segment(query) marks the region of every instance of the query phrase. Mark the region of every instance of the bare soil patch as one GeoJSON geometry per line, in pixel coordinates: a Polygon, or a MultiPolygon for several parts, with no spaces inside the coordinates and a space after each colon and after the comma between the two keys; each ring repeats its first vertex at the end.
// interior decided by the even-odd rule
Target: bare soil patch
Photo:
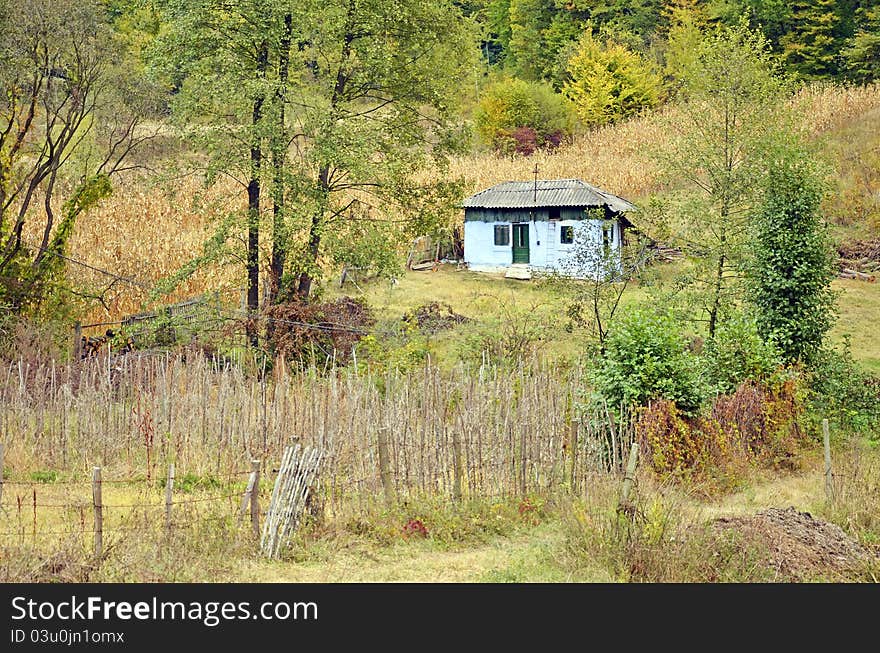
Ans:
{"type": "Polygon", "coordinates": [[[466,316],[455,313],[451,306],[443,302],[434,301],[418,307],[406,313],[402,318],[404,322],[415,325],[422,333],[433,334],[452,328],[457,325],[472,322],[466,316]]]}
{"type": "Polygon", "coordinates": [[[870,577],[870,568],[876,567],[878,560],[875,553],[860,544],[836,525],[814,518],[809,512],[801,512],[793,507],[785,508],[770,508],[749,516],[722,517],[713,521],[713,527],[722,532],[729,529],[736,531],[743,537],[744,542],[755,546],[768,554],[765,562],[778,574],[780,581],[792,581],[812,579],[853,580],[870,577]]]}

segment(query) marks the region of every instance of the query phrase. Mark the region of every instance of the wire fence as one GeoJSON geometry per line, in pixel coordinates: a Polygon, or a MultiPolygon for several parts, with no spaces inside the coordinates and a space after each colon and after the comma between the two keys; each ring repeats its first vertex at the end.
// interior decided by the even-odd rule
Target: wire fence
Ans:
{"type": "MultiPolygon", "coordinates": [[[[185,529],[215,521],[230,523],[237,519],[239,527],[259,521],[259,507],[246,510],[243,506],[250,505],[249,488],[243,484],[243,475],[249,471],[227,474],[224,484],[227,489],[203,491],[175,488],[173,481],[166,481],[172,488],[163,500],[160,496],[168,486],[142,477],[115,478],[104,480],[61,480],[53,483],[10,479],[0,481],[0,545],[36,543],[47,537],[84,536],[100,533],[133,533],[159,529],[185,529]],[[182,519],[180,509],[199,508],[182,519]],[[101,526],[89,526],[94,514],[101,520],[101,526]],[[144,516],[146,523],[127,524],[144,516]],[[106,496],[100,488],[105,485],[111,490],[106,496]],[[245,523],[242,519],[247,511],[251,515],[245,523]],[[133,492],[141,498],[129,499],[133,492]]],[[[329,458],[312,492],[316,503],[330,516],[355,513],[376,504],[384,495],[386,504],[406,505],[424,498],[430,499],[498,501],[566,488],[573,490],[574,467],[572,462],[550,483],[527,482],[513,459],[488,462],[481,467],[464,467],[460,462],[445,474],[422,474],[419,484],[408,482],[405,473],[377,451],[374,470],[365,469],[362,476],[346,474],[329,458]],[[475,481],[480,477],[495,476],[499,479],[509,475],[510,481],[481,485],[475,481]]],[[[265,504],[275,480],[267,472],[266,483],[254,489],[265,504]]],[[[583,480],[596,471],[581,473],[583,480]]],[[[264,465],[270,473],[275,465],[264,465]]]]}
{"type": "MultiPolygon", "coordinates": [[[[109,334],[83,335],[83,331],[107,327],[121,327],[128,332],[128,341],[115,343],[119,353],[124,354],[136,349],[151,351],[187,339],[191,341],[208,336],[215,340],[224,335],[236,340],[246,337],[247,324],[264,326],[281,325],[291,328],[328,333],[347,333],[361,335],[398,336],[396,329],[371,329],[329,321],[311,322],[281,318],[242,307],[237,311],[222,307],[218,292],[210,296],[200,296],[162,307],[154,311],[127,316],[117,320],[102,320],[85,324],[77,323],[73,328],[72,359],[98,356],[104,348],[109,358],[112,354],[113,343],[109,334]],[[150,326],[162,322],[159,328],[150,326]]],[[[149,283],[104,269],[75,257],[59,253],[35,243],[28,242],[29,246],[74,265],[98,274],[111,280],[113,284],[120,282],[137,289],[151,298],[162,295],[162,283],[149,283]]],[[[327,355],[332,358],[336,353],[328,350],[327,355]]]]}
{"type": "MultiPolygon", "coordinates": [[[[215,478],[211,479],[212,484],[220,483],[223,487],[200,490],[187,487],[188,474],[182,476],[183,486],[175,488],[174,465],[170,466],[163,483],[136,476],[102,479],[100,468],[94,468],[92,480],[70,479],[38,481],[2,478],[5,447],[0,445],[0,547],[38,547],[56,540],[79,539],[84,543],[92,538],[95,559],[101,559],[105,547],[104,534],[111,538],[129,536],[144,538],[157,531],[189,533],[213,524],[240,525],[242,516],[241,499],[248,489],[241,483],[244,471],[232,471],[224,475],[222,483],[215,478]]],[[[259,521],[259,501],[252,503],[251,522],[259,521]]]]}
{"type": "MultiPolygon", "coordinates": [[[[146,322],[164,317],[175,317],[191,327],[207,331],[218,325],[227,325],[252,320],[267,324],[281,324],[309,330],[355,333],[366,335],[374,332],[364,328],[327,321],[317,322],[308,322],[281,318],[242,310],[234,311],[222,308],[217,297],[210,298],[202,296],[167,306],[155,311],[128,316],[118,320],[107,320],[77,325],[78,330],[112,326],[131,326],[141,322],[146,322]],[[192,308],[191,314],[181,316],[182,309],[192,308]],[[211,311],[205,312],[197,309],[210,307],[211,311]]],[[[46,254],[60,258],[66,262],[100,274],[112,280],[128,284],[153,296],[159,291],[161,285],[147,283],[128,276],[123,276],[68,255],[63,254],[33,243],[28,244],[46,254]]],[[[393,331],[387,331],[384,335],[391,335],[393,331]]]]}

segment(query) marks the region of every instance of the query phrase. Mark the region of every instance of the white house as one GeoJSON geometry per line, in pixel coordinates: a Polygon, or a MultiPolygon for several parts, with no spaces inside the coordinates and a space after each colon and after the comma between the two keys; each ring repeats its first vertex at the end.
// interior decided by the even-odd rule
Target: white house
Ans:
{"type": "Polygon", "coordinates": [[[464,233],[464,259],[470,269],[477,271],[505,271],[512,267],[565,273],[570,273],[572,255],[580,243],[596,245],[596,249],[619,254],[626,237],[625,230],[630,224],[623,214],[636,208],[628,202],[576,178],[527,182],[508,181],[498,184],[469,197],[462,203],[465,210],[464,233]]]}

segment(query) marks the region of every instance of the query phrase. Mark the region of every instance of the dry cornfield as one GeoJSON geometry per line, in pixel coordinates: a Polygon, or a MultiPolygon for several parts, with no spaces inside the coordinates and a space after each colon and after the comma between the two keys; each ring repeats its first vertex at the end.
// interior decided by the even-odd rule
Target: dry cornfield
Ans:
{"type": "MultiPolygon", "coordinates": [[[[488,153],[453,159],[450,174],[467,178],[472,193],[501,181],[532,178],[537,163],[540,178],[582,178],[618,195],[637,199],[657,191],[656,171],[645,155],[647,151],[662,149],[668,139],[656,114],[597,129],[576,138],[573,143],[552,152],[539,152],[532,156],[502,157],[488,153]]],[[[804,126],[814,135],[833,130],[856,118],[880,107],[880,85],[858,86],[829,85],[809,85],[800,90],[791,101],[797,115],[803,116],[804,126]]],[[[663,111],[674,112],[675,107],[666,107],[663,111]]]]}

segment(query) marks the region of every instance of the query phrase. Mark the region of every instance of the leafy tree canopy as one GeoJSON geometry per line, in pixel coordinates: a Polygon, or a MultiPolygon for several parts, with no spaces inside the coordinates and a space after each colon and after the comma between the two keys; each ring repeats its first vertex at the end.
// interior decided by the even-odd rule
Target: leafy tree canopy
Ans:
{"type": "Polygon", "coordinates": [[[658,105],[663,95],[663,81],[647,61],[624,46],[611,40],[601,42],[588,30],[582,37],[567,66],[568,78],[563,87],[563,93],[572,102],[579,117],[587,125],[595,126],[617,121],[658,105]]]}

